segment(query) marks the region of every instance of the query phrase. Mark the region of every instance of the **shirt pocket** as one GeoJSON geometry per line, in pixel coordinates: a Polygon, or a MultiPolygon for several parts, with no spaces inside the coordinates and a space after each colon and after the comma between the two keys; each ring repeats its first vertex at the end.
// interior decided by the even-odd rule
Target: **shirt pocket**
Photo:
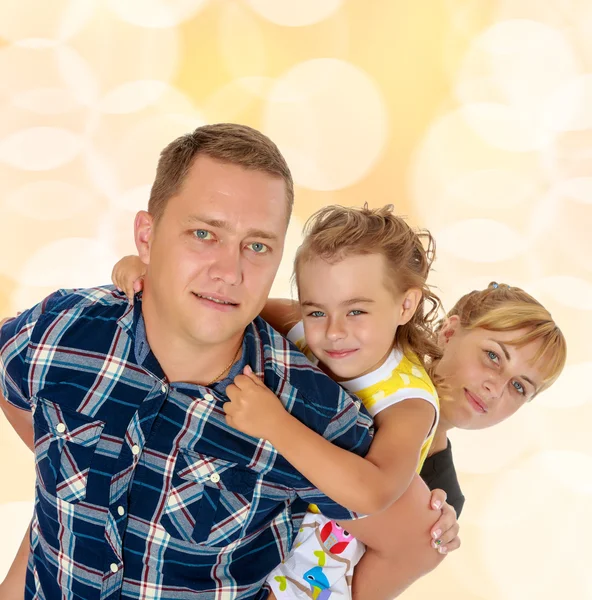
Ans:
{"type": "Polygon", "coordinates": [[[223,547],[243,537],[246,526],[249,521],[254,493],[259,475],[254,471],[231,462],[186,450],[181,450],[177,458],[165,509],[160,523],[173,538],[214,547],[223,547]]]}
{"type": "Polygon", "coordinates": [[[74,505],[85,499],[88,477],[95,451],[105,424],[88,416],[66,408],[45,399],[37,397],[34,415],[34,423],[36,466],[38,482],[48,493],[74,505]]]}

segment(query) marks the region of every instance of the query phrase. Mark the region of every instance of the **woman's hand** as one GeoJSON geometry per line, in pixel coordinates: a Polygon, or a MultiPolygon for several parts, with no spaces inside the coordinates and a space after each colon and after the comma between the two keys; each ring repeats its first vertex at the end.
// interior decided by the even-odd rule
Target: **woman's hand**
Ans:
{"type": "Polygon", "coordinates": [[[431,546],[443,555],[460,548],[460,539],[458,536],[459,526],[455,509],[446,502],[447,493],[440,489],[432,490],[431,503],[432,508],[436,510],[441,509],[442,513],[439,519],[433,526],[431,530],[432,541],[431,546]]]}

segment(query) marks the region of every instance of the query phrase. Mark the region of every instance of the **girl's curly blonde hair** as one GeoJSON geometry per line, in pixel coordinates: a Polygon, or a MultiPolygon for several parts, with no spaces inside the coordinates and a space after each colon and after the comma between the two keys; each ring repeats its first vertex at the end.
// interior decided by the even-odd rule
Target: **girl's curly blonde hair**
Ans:
{"type": "Polygon", "coordinates": [[[387,264],[386,284],[394,293],[401,294],[412,288],[420,289],[422,295],[416,311],[409,322],[398,327],[393,343],[411,358],[415,355],[436,384],[433,365],[442,355],[433,331],[441,304],[439,299],[431,290],[426,283],[435,255],[435,241],[427,230],[413,230],[404,219],[394,214],[392,205],[371,209],[366,205],[362,208],[350,208],[335,205],[322,208],[311,216],[305,224],[303,242],[296,253],[294,271],[297,287],[299,270],[302,264],[318,257],[329,262],[336,262],[353,255],[381,254],[387,264]]]}

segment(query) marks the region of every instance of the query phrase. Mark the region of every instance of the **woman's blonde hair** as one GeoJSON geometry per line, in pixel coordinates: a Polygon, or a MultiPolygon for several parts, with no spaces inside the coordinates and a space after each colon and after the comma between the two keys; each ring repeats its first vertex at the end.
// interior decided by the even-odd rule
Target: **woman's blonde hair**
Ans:
{"type": "Polygon", "coordinates": [[[403,293],[412,288],[420,289],[422,295],[416,311],[409,322],[398,327],[393,343],[406,353],[414,353],[435,382],[431,367],[442,355],[433,331],[441,302],[425,283],[435,256],[435,243],[430,233],[425,230],[414,231],[402,218],[393,214],[393,205],[387,205],[381,208],[371,209],[366,205],[362,208],[350,208],[334,205],[322,208],[310,217],[304,228],[305,237],[296,254],[294,271],[297,285],[299,270],[302,264],[318,257],[328,262],[336,262],[353,255],[381,254],[387,264],[386,283],[395,293],[403,293]]]}
{"type": "Polygon", "coordinates": [[[482,328],[493,331],[514,331],[525,329],[525,333],[511,342],[515,346],[520,347],[540,339],[541,344],[533,360],[534,363],[540,363],[544,375],[543,384],[538,392],[548,388],[558,378],[566,363],[567,345],[563,334],[548,311],[537,300],[520,288],[492,282],[485,290],[473,291],[463,296],[448,313],[448,317],[455,315],[459,317],[460,325],[466,329],[482,328]]]}

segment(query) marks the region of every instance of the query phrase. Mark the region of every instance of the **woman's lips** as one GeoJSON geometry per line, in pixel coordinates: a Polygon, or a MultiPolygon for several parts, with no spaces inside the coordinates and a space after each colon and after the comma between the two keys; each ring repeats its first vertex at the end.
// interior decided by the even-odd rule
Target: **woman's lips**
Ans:
{"type": "Polygon", "coordinates": [[[476,396],[470,393],[468,390],[464,389],[464,392],[467,399],[472,408],[477,412],[482,413],[487,413],[487,406],[476,396]]]}

